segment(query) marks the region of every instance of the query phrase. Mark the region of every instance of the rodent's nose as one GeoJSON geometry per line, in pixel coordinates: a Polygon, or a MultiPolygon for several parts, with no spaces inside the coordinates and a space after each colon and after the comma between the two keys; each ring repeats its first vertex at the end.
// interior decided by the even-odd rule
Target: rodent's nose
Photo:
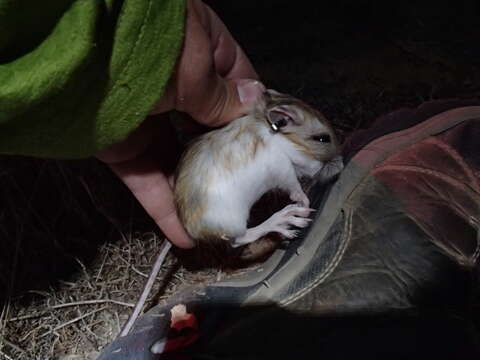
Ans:
{"type": "Polygon", "coordinates": [[[312,135],[311,138],[312,140],[323,143],[330,143],[331,141],[331,136],[328,134],[315,134],[317,135],[312,135]]]}

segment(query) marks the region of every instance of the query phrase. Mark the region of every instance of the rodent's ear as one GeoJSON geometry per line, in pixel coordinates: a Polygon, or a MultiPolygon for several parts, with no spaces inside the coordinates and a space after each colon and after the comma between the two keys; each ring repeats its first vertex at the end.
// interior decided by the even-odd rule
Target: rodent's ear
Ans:
{"type": "Polygon", "coordinates": [[[267,112],[267,116],[270,124],[280,130],[288,126],[288,125],[292,125],[299,124],[299,120],[297,115],[295,111],[288,106],[276,106],[272,108],[267,112]]]}

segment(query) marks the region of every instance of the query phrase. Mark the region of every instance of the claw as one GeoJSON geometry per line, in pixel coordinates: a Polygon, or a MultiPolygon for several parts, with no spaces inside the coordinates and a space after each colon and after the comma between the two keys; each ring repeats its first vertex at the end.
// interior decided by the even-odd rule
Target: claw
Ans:
{"type": "Polygon", "coordinates": [[[294,230],[287,230],[282,232],[282,235],[289,239],[293,239],[298,236],[299,232],[300,231],[294,230]]]}

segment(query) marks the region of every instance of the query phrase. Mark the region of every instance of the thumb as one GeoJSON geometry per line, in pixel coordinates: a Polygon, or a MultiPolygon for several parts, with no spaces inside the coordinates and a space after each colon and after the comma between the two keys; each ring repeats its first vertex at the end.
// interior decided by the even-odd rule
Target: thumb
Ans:
{"type": "Polygon", "coordinates": [[[261,98],[266,89],[262,83],[256,80],[250,79],[225,79],[217,75],[209,83],[210,89],[201,93],[198,99],[198,107],[193,107],[192,111],[188,111],[191,116],[199,122],[205,125],[214,127],[222,125],[227,123],[250,112],[254,106],[261,98]]]}

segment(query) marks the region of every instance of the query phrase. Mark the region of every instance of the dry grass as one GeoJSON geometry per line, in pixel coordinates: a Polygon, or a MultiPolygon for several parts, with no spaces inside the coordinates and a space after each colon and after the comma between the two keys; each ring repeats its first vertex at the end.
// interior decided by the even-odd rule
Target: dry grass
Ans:
{"type": "MultiPolygon", "coordinates": [[[[14,301],[4,306],[1,315],[1,328],[0,357],[7,359],[94,359],[102,348],[115,338],[128,318],[141,292],[162,240],[154,233],[138,233],[131,236],[126,236],[117,244],[108,243],[102,247],[96,260],[88,268],[82,265],[82,271],[71,281],[63,281],[60,288],[38,293],[37,298],[28,307],[14,301]]],[[[145,307],[150,307],[162,301],[185,286],[216,279],[218,275],[217,270],[206,270],[192,273],[179,266],[174,256],[170,254],[166,259],[145,307]]]]}

